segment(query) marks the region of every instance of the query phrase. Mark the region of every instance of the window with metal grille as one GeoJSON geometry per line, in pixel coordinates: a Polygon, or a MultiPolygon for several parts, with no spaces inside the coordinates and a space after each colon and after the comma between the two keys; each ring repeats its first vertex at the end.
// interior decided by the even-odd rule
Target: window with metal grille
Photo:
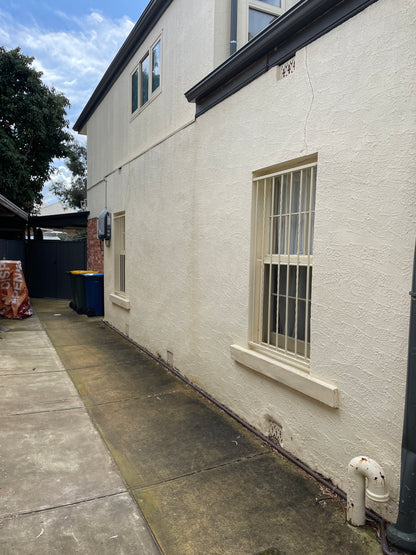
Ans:
{"type": "Polygon", "coordinates": [[[126,289],[125,286],[125,219],[125,213],[114,213],[114,249],[115,271],[115,290],[118,292],[124,293],[126,289]]]}
{"type": "Polygon", "coordinates": [[[310,353],[311,300],[316,177],[316,164],[308,164],[300,167],[265,175],[254,179],[253,258],[252,321],[251,335],[254,343],[281,354],[293,357],[301,362],[309,362],[310,353]]]}

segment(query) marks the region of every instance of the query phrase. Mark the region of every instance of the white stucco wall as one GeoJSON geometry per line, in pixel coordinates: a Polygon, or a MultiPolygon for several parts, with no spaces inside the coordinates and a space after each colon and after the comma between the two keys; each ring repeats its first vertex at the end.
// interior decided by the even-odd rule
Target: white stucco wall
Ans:
{"type": "MultiPolygon", "coordinates": [[[[183,105],[182,93],[194,84],[184,77],[172,93],[164,80],[163,92],[144,114],[129,122],[128,106],[119,106],[129,73],[125,72],[88,124],[89,161],[94,183],[118,167],[108,178],[108,207],[111,212],[126,211],[126,291],[131,307],[128,311],[112,303],[108,295],[113,291],[113,244],[105,248],[106,319],[141,345],[165,359],[169,350],[179,371],[267,435],[271,418],[282,426],[283,447],[346,490],[348,461],[356,455],[368,455],[384,467],[392,499],[386,507],[372,507],[393,521],[397,507],[400,467],[400,450],[407,358],[409,292],[416,225],[415,162],[415,7],[409,3],[398,11],[395,0],[380,0],[361,13],[297,53],[295,73],[281,80],[276,67],[160,144],[133,159],[136,144],[150,144],[162,135],[164,123],[166,135],[190,119],[194,107],[183,105]],[[247,346],[248,336],[252,171],[317,152],[318,166],[312,304],[311,374],[339,387],[340,407],[331,408],[250,370],[230,359],[230,344],[247,346]],[[179,96],[178,113],[165,117],[179,96]],[[147,130],[153,113],[156,129],[147,130]]],[[[169,9],[163,22],[165,76],[182,66],[181,45],[173,58],[167,58],[171,25],[180,15],[169,9]]],[[[93,212],[103,209],[103,186],[90,189],[88,202],[93,212]]],[[[195,47],[202,56],[205,41],[195,35],[195,47]]],[[[172,6],[179,10],[195,3],[178,0],[172,6]]]]}
{"type": "MultiPolygon", "coordinates": [[[[99,108],[88,121],[88,187],[93,187],[106,175],[129,162],[135,157],[194,119],[195,107],[187,102],[184,93],[212,70],[221,59],[220,52],[214,52],[215,18],[219,10],[217,5],[221,0],[212,0],[200,3],[187,0],[175,0],[163,15],[104,99],[99,108]],[[146,53],[161,35],[162,41],[160,94],[157,95],[132,116],[131,111],[131,75],[146,53]],[[91,138],[100,137],[99,141],[91,138]]],[[[94,213],[100,210],[92,203],[88,208],[94,213]]],[[[93,194],[90,202],[95,203],[93,194]]]]}

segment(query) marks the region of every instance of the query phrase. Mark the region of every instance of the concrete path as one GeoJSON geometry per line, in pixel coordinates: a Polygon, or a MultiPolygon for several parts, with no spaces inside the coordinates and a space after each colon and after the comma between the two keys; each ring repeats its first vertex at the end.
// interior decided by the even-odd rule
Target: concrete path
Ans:
{"type": "Polygon", "coordinates": [[[37,316],[23,321],[0,319],[0,340],[0,554],[5,555],[86,553],[84,554],[160,553],[136,504],[127,490],[119,471],[99,434],[94,427],[78,393],[55,351],[37,316]]]}
{"type": "Polygon", "coordinates": [[[0,335],[0,385],[4,402],[1,409],[1,488],[0,553],[134,553],[147,555],[157,552],[152,535],[163,553],[170,555],[227,554],[231,555],[364,554],[379,554],[382,550],[371,529],[355,529],[346,524],[341,503],[285,459],[268,448],[256,437],[150,358],[106,326],[100,319],[76,315],[64,301],[34,300],[36,317],[20,322],[1,320],[0,324],[13,329],[0,335]],[[68,374],[79,391],[77,395],[68,374]]]}

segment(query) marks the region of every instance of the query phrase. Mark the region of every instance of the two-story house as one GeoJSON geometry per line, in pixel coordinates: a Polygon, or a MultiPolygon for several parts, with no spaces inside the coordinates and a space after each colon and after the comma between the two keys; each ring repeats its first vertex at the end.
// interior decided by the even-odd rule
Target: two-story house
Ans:
{"type": "Polygon", "coordinates": [[[105,207],[112,215],[111,239],[103,242],[105,282],[105,319],[129,338],[164,360],[198,387],[342,489],[348,490],[348,463],[354,456],[365,455],[375,459],[384,469],[390,495],[388,504],[366,503],[387,519],[396,519],[400,478],[400,457],[407,361],[409,304],[416,216],[415,96],[416,9],[412,2],[398,3],[394,0],[203,0],[152,0],[121,48],[78,119],[75,130],[88,135],[88,206],[94,235],[97,217],[105,207]]]}

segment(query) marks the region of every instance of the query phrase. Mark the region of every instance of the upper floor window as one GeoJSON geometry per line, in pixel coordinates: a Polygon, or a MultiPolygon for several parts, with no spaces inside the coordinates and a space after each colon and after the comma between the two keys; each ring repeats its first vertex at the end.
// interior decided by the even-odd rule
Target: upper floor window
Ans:
{"type": "Polygon", "coordinates": [[[143,106],[159,91],[161,83],[161,39],[159,38],[145,55],[132,75],[131,80],[131,99],[132,103],[131,108],[132,113],[143,106]]]}
{"type": "Polygon", "coordinates": [[[249,0],[248,25],[248,40],[250,40],[267,26],[283,12],[283,5],[284,0],[249,0]]]}

